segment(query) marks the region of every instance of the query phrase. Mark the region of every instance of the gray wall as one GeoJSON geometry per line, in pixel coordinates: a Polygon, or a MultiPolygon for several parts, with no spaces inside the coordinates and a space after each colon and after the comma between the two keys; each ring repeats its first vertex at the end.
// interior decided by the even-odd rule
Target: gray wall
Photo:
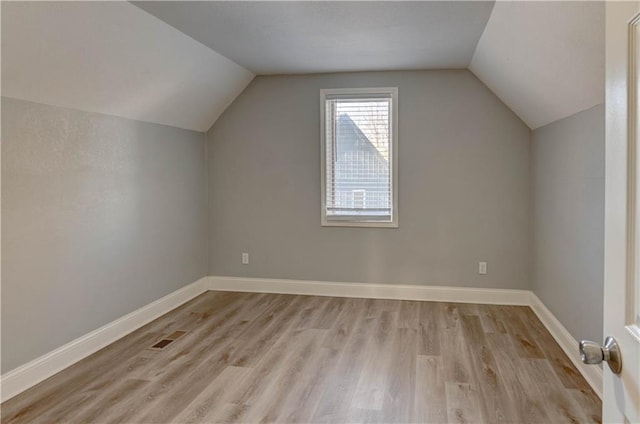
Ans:
{"type": "Polygon", "coordinates": [[[204,134],[170,127],[2,98],[2,373],[6,372],[198,279],[207,274],[206,239],[206,175],[204,134]]]}
{"type": "Polygon", "coordinates": [[[533,238],[532,289],[576,339],[587,338],[597,341],[603,338],[603,301],[604,212],[604,107],[600,105],[533,131],[532,153],[533,193],[533,238]]]}
{"type": "Polygon", "coordinates": [[[401,283],[509,288],[529,288],[530,210],[530,130],[476,78],[466,70],[442,71],[389,72],[257,77],[226,111],[207,134],[210,208],[210,274],[222,275],[343,281],[401,283]],[[399,90],[399,229],[320,227],[320,151],[319,92],[321,88],[396,86],[399,90]],[[477,272],[479,260],[488,261],[488,275],[481,276],[477,272]],[[241,265],[241,252],[250,252],[250,265],[241,265]]]}

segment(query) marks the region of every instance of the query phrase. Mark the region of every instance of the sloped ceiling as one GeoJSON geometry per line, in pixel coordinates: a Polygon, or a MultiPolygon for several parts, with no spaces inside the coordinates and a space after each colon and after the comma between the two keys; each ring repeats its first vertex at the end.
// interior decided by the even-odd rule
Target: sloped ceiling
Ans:
{"type": "Polygon", "coordinates": [[[604,101],[604,3],[584,1],[507,1],[489,2],[239,2],[146,1],[135,4],[222,54],[258,74],[285,74],[363,70],[468,68],[477,76],[532,129],[584,110],[604,101]]]}
{"type": "Polygon", "coordinates": [[[185,2],[34,2],[2,2],[2,95],[10,97],[203,131],[207,130],[256,74],[279,74],[406,69],[468,68],[533,129],[604,102],[604,6],[602,2],[457,2],[332,2],[185,2]]]}
{"type": "Polygon", "coordinates": [[[222,112],[254,77],[253,73],[138,8],[128,2],[2,2],[2,95],[42,103],[101,113],[200,131],[207,131],[222,112]]]}
{"type": "Polygon", "coordinates": [[[354,71],[412,69],[467,68],[493,8],[493,1],[450,2],[352,1],[243,2],[223,1],[143,1],[133,3],[257,74],[285,74],[354,71]]]}
{"type": "Polygon", "coordinates": [[[564,2],[501,2],[496,4],[475,52],[469,68],[480,79],[531,128],[534,129],[604,102],[604,3],[584,1],[564,2]]]}

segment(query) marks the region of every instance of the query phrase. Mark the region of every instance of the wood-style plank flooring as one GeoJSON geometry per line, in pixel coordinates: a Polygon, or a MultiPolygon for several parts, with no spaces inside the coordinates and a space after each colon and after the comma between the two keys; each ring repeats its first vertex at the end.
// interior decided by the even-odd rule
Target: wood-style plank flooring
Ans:
{"type": "Polygon", "coordinates": [[[524,307],[223,292],[207,292],[49,379],[2,404],[1,423],[166,423],[225,422],[336,423],[340,422],[527,423],[601,422],[601,402],[530,309],[524,307]],[[162,350],[149,348],[170,334],[175,340],[162,350]]]}

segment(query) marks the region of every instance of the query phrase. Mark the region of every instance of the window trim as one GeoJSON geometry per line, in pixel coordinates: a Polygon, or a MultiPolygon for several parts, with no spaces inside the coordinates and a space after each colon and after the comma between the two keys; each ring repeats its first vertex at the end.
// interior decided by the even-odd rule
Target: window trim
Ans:
{"type": "Polygon", "coordinates": [[[375,87],[373,88],[354,88],[320,89],[321,164],[321,225],[327,227],[363,227],[386,228],[398,228],[398,111],[398,87],[375,87]],[[391,97],[390,132],[391,138],[390,148],[392,169],[391,174],[392,204],[391,221],[387,221],[355,219],[351,217],[328,219],[326,213],[326,115],[326,102],[327,96],[339,96],[350,97],[385,95],[391,97]]]}

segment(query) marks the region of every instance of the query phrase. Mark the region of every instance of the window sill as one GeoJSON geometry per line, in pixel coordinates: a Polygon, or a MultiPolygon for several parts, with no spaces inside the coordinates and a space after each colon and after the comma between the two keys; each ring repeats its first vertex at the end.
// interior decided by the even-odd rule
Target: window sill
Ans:
{"type": "Polygon", "coordinates": [[[344,227],[367,228],[398,228],[398,221],[392,222],[360,221],[351,221],[343,220],[345,221],[331,220],[322,220],[321,226],[326,227],[344,227]]]}

